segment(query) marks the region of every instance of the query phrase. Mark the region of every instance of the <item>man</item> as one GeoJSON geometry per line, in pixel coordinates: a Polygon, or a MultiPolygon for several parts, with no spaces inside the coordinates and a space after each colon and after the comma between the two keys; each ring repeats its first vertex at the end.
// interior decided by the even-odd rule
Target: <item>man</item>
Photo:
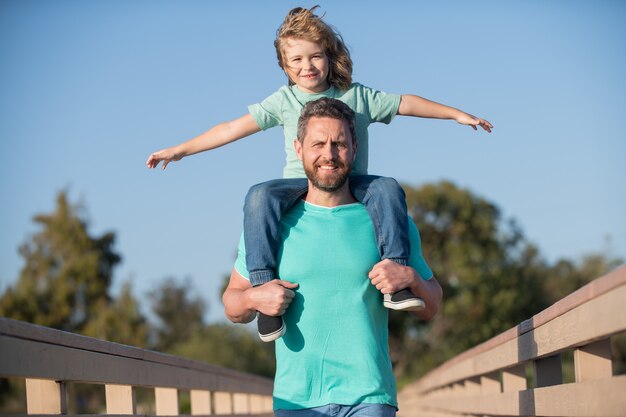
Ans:
{"type": "Polygon", "coordinates": [[[309,185],[308,194],[281,219],[282,243],[279,252],[278,275],[291,280],[274,280],[262,286],[252,287],[247,279],[244,243],[240,244],[239,254],[223,297],[226,315],[231,321],[243,323],[253,320],[257,311],[271,316],[282,315],[288,332],[276,342],[277,367],[274,388],[274,407],[276,416],[394,416],[397,406],[395,381],[392,372],[388,349],[387,310],[381,302],[383,296],[407,287],[426,302],[425,309],[414,313],[426,321],[434,316],[441,301],[442,291],[423,258],[417,228],[410,221],[411,258],[407,267],[388,260],[380,261],[370,217],[362,204],[356,202],[349,189],[349,176],[357,148],[354,126],[354,113],[346,104],[334,99],[324,98],[309,103],[304,107],[298,123],[298,139],[294,142],[295,150],[305,169],[309,185]]]}

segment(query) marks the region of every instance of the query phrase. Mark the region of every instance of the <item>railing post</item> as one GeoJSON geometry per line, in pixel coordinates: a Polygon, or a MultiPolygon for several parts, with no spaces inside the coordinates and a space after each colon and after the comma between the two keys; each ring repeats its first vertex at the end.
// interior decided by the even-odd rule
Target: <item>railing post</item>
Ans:
{"type": "Polygon", "coordinates": [[[191,415],[208,415],[212,414],[212,409],[211,392],[202,390],[190,390],[191,410],[191,415]]]}
{"type": "Polygon", "coordinates": [[[67,414],[67,404],[66,387],[64,383],[52,380],[26,378],[25,382],[26,384],[27,414],[67,414]]]}
{"type": "Polygon", "coordinates": [[[116,414],[121,415],[132,414],[136,414],[136,404],[133,386],[125,385],[107,384],[105,386],[106,408],[107,414],[116,414]]]}
{"type": "Polygon", "coordinates": [[[233,414],[232,394],[228,392],[214,392],[214,408],[215,414],[233,414]]]}
{"type": "Polygon", "coordinates": [[[561,358],[561,354],[554,355],[539,359],[534,362],[535,374],[535,386],[538,388],[562,384],[563,378],[562,373],[561,358]]]}
{"type": "Polygon", "coordinates": [[[249,414],[250,410],[249,403],[249,395],[245,393],[233,393],[233,414],[249,414]]]}
{"type": "Polygon", "coordinates": [[[501,393],[501,388],[499,372],[493,372],[488,374],[480,376],[481,386],[481,394],[497,393],[501,393]]]}
{"type": "Polygon", "coordinates": [[[525,364],[521,364],[516,366],[503,370],[502,374],[502,378],[503,392],[513,392],[522,391],[527,389],[527,384],[525,372],[525,364]]]}
{"type": "Polygon", "coordinates": [[[178,390],[175,388],[165,388],[155,387],[155,407],[156,415],[164,415],[169,416],[178,415],[179,413],[178,390]]]}
{"type": "Polygon", "coordinates": [[[610,338],[607,338],[588,345],[577,348],[574,352],[575,372],[575,381],[580,382],[597,379],[607,378],[612,376],[612,356],[610,338]]]}
{"type": "Polygon", "coordinates": [[[465,394],[468,395],[479,395],[481,391],[480,380],[479,376],[466,379],[464,385],[465,394]]]}

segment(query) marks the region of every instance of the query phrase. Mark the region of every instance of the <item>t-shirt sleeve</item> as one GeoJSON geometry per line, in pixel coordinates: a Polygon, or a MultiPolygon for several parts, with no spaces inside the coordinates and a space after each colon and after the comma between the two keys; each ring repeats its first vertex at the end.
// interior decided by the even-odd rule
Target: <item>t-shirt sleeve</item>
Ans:
{"type": "Polygon", "coordinates": [[[389,124],[397,114],[400,103],[401,95],[382,92],[365,86],[361,86],[363,98],[367,104],[367,109],[371,121],[389,124]]]}
{"type": "Polygon", "coordinates": [[[249,273],[247,269],[246,262],[246,256],[244,236],[242,232],[240,239],[238,247],[238,251],[237,256],[234,267],[237,272],[245,279],[249,280],[249,273]]]}
{"type": "Polygon", "coordinates": [[[268,97],[261,102],[248,106],[249,113],[250,113],[262,131],[279,125],[283,125],[283,119],[281,110],[282,106],[282,94],[279,90],[268,97]]]}
{"type": "Polygon", "coordinates": [[[418,229],[413,221],[409,216],[409,230],[410,250],[409,265],[414,268],[423,279],[428,280],[432,278],[433,274],[422,254],[421,241],[418,229]]]}

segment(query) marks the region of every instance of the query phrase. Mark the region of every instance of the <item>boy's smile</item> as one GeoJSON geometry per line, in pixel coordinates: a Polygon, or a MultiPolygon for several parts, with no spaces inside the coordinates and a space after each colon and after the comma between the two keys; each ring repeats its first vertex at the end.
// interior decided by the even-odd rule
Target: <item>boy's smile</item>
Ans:
{"type": "Polygon", "coordinates": [[[302,91],[308,93],[319,93],[328,89],[329,85],[327,80],[328,76],[329,66],[328,58],[318,43],[308,41],[303,39],[289,38],[283,48],[283,55],[285,64],[283,68],[291,81],[302,91]]]}

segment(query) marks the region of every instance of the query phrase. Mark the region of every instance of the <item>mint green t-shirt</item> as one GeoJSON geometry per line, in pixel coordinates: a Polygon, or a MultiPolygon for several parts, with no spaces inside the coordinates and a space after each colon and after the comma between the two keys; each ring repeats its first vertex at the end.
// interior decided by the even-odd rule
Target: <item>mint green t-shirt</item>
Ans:
{"type": "Polygon", "coordinates": [[[375,122],[390,123],[397,113],[401,96],[396,94],[390,94],[375,90],[354,82],[349,89],[345,91],[340,90],[333,86],[321,93],[313,94],[302,92],[295,85],[282,87],[260,103],[250,105],[248,110],[257,123],[260,129],[265,130],[279,125],[283,126],[284,132],[286,159],[286,164],[283,171],[283,178],[304,178],[305,174],[301,163],[296,156],[293,143],[297,135],[297,121],[304,105],[308,102],[324,97],[335,98],[345,103],[355,112],[356,122],[355,126],[358,143],[356,159],[353,165],[353,173],[361,175],[367,174],[368,164],[368,126],[375,122]]]}
{"type": "MultiPolygon", "coordinates": [[[[396,388],[388,348],[388,311],[383,306],[383,296],[370,282],[368,274],[372,267],[380,261],[371,220],[364,206],[358,203],[329,208],[312,205],[301,200],[281,220],[281,244],[278,257],[278,274],[282,279],[298,283],[296,296],[283,317],[286,325],[286,334],[275,342],[277,366],[274,388],[274,409],[298,409],[315,407],[333,403],[348,405],[367,403],[388,404],[397,407],[396,388]]],[[[422,255],[419,234],[414,223],[409,221],[411,252],[409,263],[426,280],[433,276],[422,255]]],[[[245,246],[242,238],[234,268],[244,277],[248,277],[245,261],[245,246]]]]}

